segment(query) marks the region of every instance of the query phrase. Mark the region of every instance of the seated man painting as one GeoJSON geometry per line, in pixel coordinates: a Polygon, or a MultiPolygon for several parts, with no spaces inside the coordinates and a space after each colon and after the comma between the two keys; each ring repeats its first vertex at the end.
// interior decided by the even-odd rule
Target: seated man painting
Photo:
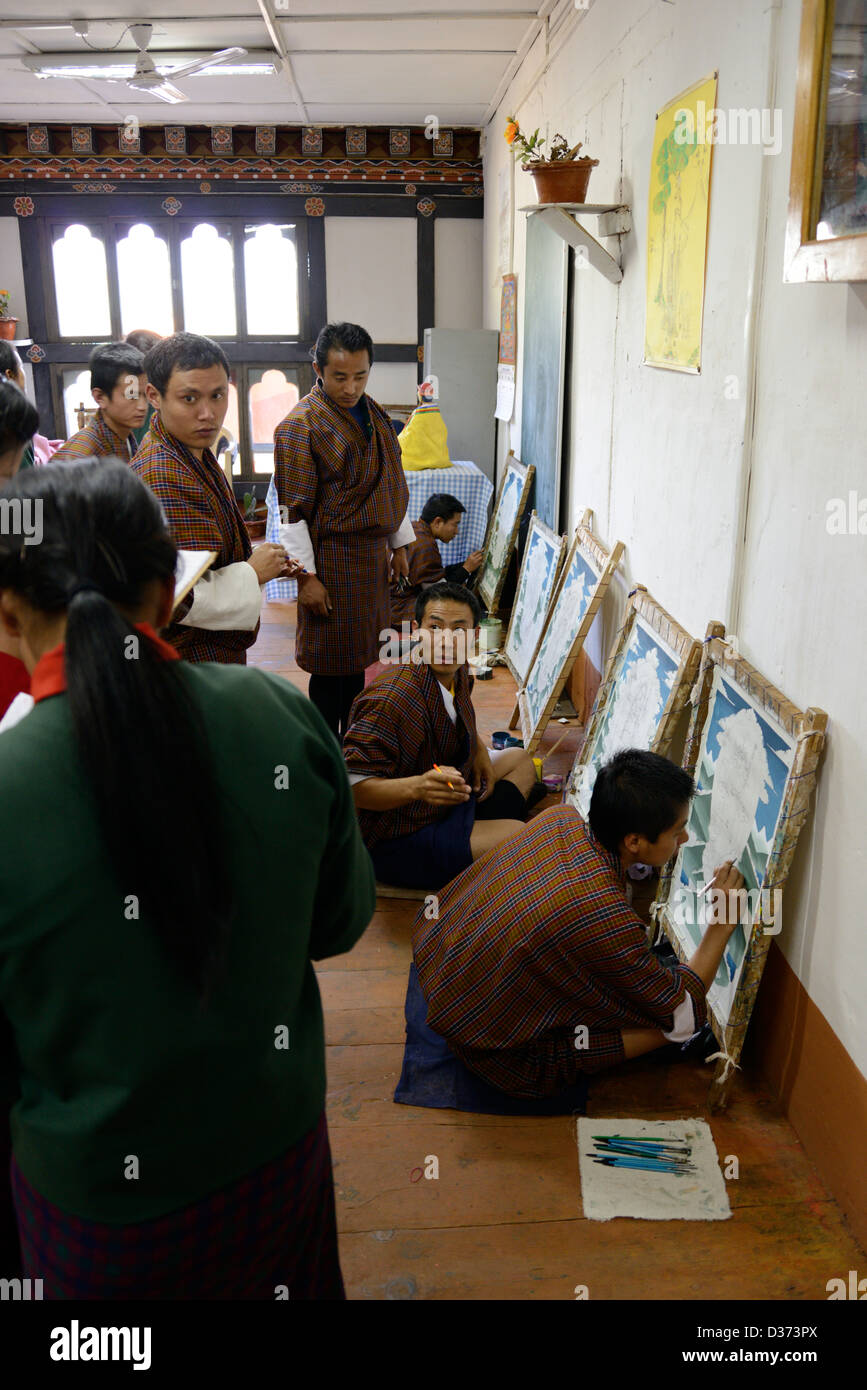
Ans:
{"type": "Polygon", "coordinates": [[[626,870],[635,863],[663,866],[685,840],[693,780],[684,770],[657,754],[628,749],[616,755],[597,774],[587,824],[569,804],[545,810],[519,834],[506,840],[480,865],[472,865],[439,896],[437,919],[417,916],[412,941],[420,986],[428,1005],[427,1023],[466,1065],[498,1089],[522,1097],[552,1096],[574,1085],[580,1073],[595,1072],[673,1042],[687,1045],[707,1023],[706,995],[738,918],[727,894],[742,887],[744,880],[730,862],[716,870],[714,901],[703,936],[687,965],[666,966],[649,949],[645,927],[626,901],[626,870]]]}
{"type": "Polygon", "coordinates": [[[402,586],[396,580],[390,585],[392,626],[399,630],[403,621],[412,621],[417,598],[423,587],[445,580],[470,588],[485,553],[480,550],[474,551],[461,562],[444,566],[438,543],[448,545],[456,538],[466,508],[456,497],[446,493],[438,493],[429,497],[422,510],[420,519],[412,522],[416,540],[407,547],[408,577],[402,586]]]}
{"type": "Polygon", "coordinates": [[[490,753],[479,738],[471,697],[472,681],[466,661],[469,638],[476,636],[482,612],[477,597],[464,587],[444,582],[425,588],[416,601],[415,647],[405,660],[376,678],[354,701],[343,747],[362,833],[379,880],[399,886],[437,889],[493,847],[523,830],[528,796],[537,784],[533,760],[519,748],[490,753]]]}

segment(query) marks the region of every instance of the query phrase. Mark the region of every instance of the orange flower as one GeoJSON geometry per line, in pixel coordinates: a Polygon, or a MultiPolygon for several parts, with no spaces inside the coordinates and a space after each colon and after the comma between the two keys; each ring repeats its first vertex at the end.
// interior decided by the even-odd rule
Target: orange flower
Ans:
{"type": "Polygon", "coordinates": [[[504,133],[506,141],[511,145],[514,141],[519,132],[519,126],[515,121],[511,120],[506,125],[504,133]]]}

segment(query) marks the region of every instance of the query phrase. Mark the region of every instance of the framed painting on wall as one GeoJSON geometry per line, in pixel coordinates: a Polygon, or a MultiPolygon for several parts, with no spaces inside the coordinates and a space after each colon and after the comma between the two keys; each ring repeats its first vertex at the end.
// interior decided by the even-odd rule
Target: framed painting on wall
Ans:
{"type": "Polygon", "coordinates": [[[785,282],[867,280],[867,46],[867,0],[804,0],[798,64],[784,275],[785,282]]]}
{"type": "Polygon", "coordinates": [[[648,197],[646,313],[644,364],[691,373],[700,372],[711,169],[713,144],[705,117],[716,108],[717,74],[713,73],[681,94],[656,114],[648,197]]]}

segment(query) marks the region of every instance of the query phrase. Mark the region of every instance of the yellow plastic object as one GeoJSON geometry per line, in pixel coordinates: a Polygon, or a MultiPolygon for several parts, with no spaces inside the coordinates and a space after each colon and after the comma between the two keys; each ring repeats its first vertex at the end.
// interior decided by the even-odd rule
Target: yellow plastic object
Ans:
{"type": "Polygon", "coordinates": [[[448,452],[447,429],[438,407],[434,405],[420,405],[415,410],[398,438],[401,450],[404,470],[411,471],[452,467],[448,452]]]}

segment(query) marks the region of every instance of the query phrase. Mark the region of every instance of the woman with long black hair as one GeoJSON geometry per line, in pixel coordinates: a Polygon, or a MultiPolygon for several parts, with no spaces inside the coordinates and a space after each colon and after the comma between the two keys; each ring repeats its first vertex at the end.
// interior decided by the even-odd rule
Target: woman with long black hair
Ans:
{"type": "Polygon", "coordinates": [[[321,1005],[311,961],[348,950],[362,933],[376,905],[372,869],[360,836],[341,754],[317,710],[284,680],[253,668],[184,663],[156,634],[171,616],[176,555],[157,500],[125,465],[88,462],[46,467],[17,476],[1,494],[39,507],[43,539],[30,546],[11,533],[0,534],[0,621],[20,640],[36,706],[0,739],[0,1005],[12,1042],[0,1065],[19,1093],[12,1109],[12,1183],[21,1239],[23,1275],[44,1280],[45,1298],[341,1298],[330,1157],[324,1115],[325,1068],[321,1005]]]}

